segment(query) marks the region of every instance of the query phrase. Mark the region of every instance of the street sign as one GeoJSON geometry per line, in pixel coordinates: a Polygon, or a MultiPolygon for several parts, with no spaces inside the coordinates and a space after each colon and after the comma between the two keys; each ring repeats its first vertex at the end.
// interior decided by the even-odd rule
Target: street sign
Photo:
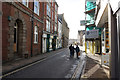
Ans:
{"type": "Polygon", "coordinates": [[[81,20],[80,22],[80,26],[85,26],[85,20],[81,20]]]}
{"type": "Polygon", "coordinates": [[[88,24],[90,22],[90,20],[80,20],[80,26],[85,26],[87,22],[88,24]]]}
{"type": "Polygon", "coordinates": [[[97,29],[95,30],[90,30],[85,32],[85,38],[88,39],[98,38],[99,36],[99,30],[97,29]]]}

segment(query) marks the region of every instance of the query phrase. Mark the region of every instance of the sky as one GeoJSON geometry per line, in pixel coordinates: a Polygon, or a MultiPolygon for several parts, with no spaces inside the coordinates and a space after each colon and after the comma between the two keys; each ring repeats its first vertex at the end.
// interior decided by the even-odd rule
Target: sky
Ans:
{"type": "Polygon", "coordinates": [[[69,30],[70,28],[69,37],[71,39],[77,39],[78,30],[83,30],[86,28],[84,26],[80,26],[80,20],[84,20],[85,18],[85,13],[84,15],[85,9],[84,11],[85,7],[85,0],[56,0],[56,2],[57,2],[59,7],[58,8],[58,14],[60,14],[64,13],[64,17],[66,21],[68,24],[69,30]]]}

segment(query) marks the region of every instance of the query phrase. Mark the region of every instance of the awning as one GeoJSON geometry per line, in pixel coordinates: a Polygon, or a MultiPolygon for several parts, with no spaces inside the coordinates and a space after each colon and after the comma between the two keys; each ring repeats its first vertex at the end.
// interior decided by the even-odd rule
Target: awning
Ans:
{"type": "Polygon", "coordinates": [[[100,8],[100,9],[95,22],[96,27],[103,27],[103,26],[107,21],[108,23],[108,3],[106,4],[100,8]]]}

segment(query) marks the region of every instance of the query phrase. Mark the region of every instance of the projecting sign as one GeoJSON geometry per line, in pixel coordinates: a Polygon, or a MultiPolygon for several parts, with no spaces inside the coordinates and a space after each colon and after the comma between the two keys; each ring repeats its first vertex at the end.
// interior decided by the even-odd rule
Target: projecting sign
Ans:
{"type": "Polygon", "coordinates": [[[86,21],[85,20],[81,20],[80,22],[80,26],[85,26],[86,21]]]}
{"type": "Polygon", "coordinates": [[[97,29],[95,30],[90,30],[85,32],[85,38],[87,39],[98,38],[99,36],[99,30],[97,29]]]}
{"type": "Polygon", "coordinates": [[[80,20],[80,26],[85,26],[87,22],[88,24],[90,22],[90,20],[80,20]]]}

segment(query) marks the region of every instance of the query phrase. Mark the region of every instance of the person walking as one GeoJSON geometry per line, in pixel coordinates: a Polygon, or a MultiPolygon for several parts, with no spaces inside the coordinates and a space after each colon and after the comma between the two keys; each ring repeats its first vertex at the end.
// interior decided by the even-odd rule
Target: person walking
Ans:
{"type": "Polygon", "coordinates": [[[78,54],[80,51],[80,47],[79,49],[78,45],[76,45],[76,51],[77,59],[79,59],[78,54]]]}
{"type": "Polygon", "coordinates": [[[72,43],[69,47],[70,53],[70,59],[72,57],[73,49],[72,43]]]}
{"type": "Polygon", "coordinates": [[[75,50],[74,52],[75,49],[73,45],[72,47],[72,56],[74,59],[74,54],[75,50]]]}

